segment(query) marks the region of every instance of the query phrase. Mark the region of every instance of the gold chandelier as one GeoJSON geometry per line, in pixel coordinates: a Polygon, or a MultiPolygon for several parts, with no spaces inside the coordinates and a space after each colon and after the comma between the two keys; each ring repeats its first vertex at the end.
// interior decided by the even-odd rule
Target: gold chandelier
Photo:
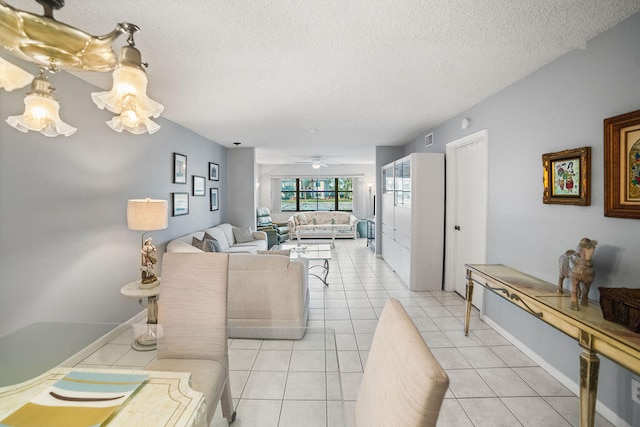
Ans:
{"type": "Polygon", "coordinates": [[[113,72],[113,86],[110,91],[91,93],[94,103],[101,109],[106,109],[116,114],[107,124],[118,133],[126,130],[135,134],[156,132],[160,127],[150,117],[157,118],[163,110],[162,105],[148,98],[146,91],[148,81],[139,50],[135,46],[133,36],[139,29],[135,24],[119,23],[113,31],[103,36],[94,36],[54,19],[53,11],[64,7],[64,0],[35,0],[44,7],[44,14],[40,16],[13,8],[4,1],[0,0],[0,46],[16,57],[29,61],[39,66],[39,72],[37,78],[0,57],[0,88],[10,91],[31,84],[31,90],[25,97],[25,112],[21,115],[7,118],[7,123],[21,132],[38,131],[50,137],[62,134],[69,137],[77,129],[61,121],[59,114],[59,104],[53,95],[54,89],[45,72],[54,73],[60,70],[79,71],[113,72]],[[112,42],[122,34],[128,34],[127,45],[122,47],[119,59],[112,48],[112,42]]]}

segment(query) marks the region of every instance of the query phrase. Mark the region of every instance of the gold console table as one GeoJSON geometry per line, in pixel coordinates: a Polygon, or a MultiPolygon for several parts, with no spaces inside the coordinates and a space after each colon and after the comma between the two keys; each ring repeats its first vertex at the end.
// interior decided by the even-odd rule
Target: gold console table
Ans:
{"type": "Polygon", "coordinates": [[[640,335],[632,332],[621,325],[604,320],[600,307],[596,302],[591,301],[588,307],[580,306],[579,312],[569,309],[570,293],[558,294],[556,286],[504,265],[466,264],[467,273],[466,306],[464,333],[468,335],[474,284],[478,284],[508,300],[517,306],[576,340],[582,348],[580,359],[580,427],[593,427],[594,423],[599,365],[598,353],[617,363],[635,374],[640,375],[640,335]]]}

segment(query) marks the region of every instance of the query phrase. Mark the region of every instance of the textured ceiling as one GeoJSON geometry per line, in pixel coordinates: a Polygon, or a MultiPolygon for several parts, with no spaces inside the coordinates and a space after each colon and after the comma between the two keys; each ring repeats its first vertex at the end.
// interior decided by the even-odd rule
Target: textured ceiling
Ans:
{"type": "MultiPolygon", "coordinates": [[[[585,47],[587,40],[640,10],[639,0],[290,0],[134,0],[67,0],[65,7],[55,13],[57,19],[95,35],[110,33],[117,22],[133,22],[142,28],[135,41],[149,67],[149,96],[165,105],[163,116],[217,143],[230,147],[237,140],[245,147],[255,147],[259,164],[278,164],[308,159],[317,154],[330,163],[373,163],[375,145],[401,145],[504,88],[570,50],[585,47]]],[[[110,75],[82,73],[78,76],[107,89],[110,85],[110,75]]],[[[5,0],[11,6],[40,13],[41,7],[32,0],[5,0]]],[[[124,36],[115,43],[117,48],[124,44],[124,36]]]]}

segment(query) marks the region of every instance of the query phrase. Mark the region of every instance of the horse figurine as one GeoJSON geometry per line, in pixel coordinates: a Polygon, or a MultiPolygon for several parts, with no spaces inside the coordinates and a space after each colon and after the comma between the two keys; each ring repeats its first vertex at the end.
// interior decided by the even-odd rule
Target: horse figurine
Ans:
{"type": "Polygon", "coordinates": [[[594,279],[594,271],[592,262],[592,258],[597,244],[597,240],[592,240],[588,238],[582,238],[575,251],[573,250],[567,250],[559,259],[559,272],[558,293],[563,293],[563,283],[565,278],[570,278],[571,282],[571,300],[570,309],[579,311],[578,299],[581,299],[580,305],[588,306],[588,295],[589,289],[594,279]],[[583,285],[582,289],[579,284],[583,285]]]}

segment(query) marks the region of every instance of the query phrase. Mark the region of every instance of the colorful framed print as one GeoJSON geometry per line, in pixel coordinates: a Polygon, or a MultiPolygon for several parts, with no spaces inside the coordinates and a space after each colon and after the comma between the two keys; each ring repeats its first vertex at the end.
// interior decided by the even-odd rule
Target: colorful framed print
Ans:
{"type": "Polygon", "coordinates": [[[172,195],[172,201],[173,211],[172,216],[176,216],[187,215],[189,214],[189,194],[186,192],[173,192],[172,195]]]}
{"type": "Polygon", "coordinates": [[[605,202],[604,215],[608,217],[618,217],[640,219],[640,109],[629,113],[609,118],[604,120],[604,194],[605,202]]]}
{"type": "Polygon", "coordinates": [[[219,208],[219,197],[218,188],[210,188],[210,211],[217,211],[219,208]]]}
{"type": "Polygon", "coordinates": [[[218,164],[209,162],[209,180],[214,181],[219,181],[219,166],[218,164]]]}
{"type": "Polygon", "coordinates": [[[192,178],[192,195],[195,196],[205,196],[206,182],[205,177],[193,175],[192,178]]]}
{"type": "Polygon", "coordinates": [[[174,165],[173,169],[174,173],[173,179],[173,183],[180,184],[187,184],[187,156],[177,153],[173,153],[174,165]]]}
{"type": "Polygon", "coordinates": [[[542,155],[543,168],[543,182],[544,186],[543,203],[548,204],[561,204],[587,206],[590,205],[590,177],[591,147],[582,147],[576,149],[566,150],[553,153],[547,153],[542,155]]]}

